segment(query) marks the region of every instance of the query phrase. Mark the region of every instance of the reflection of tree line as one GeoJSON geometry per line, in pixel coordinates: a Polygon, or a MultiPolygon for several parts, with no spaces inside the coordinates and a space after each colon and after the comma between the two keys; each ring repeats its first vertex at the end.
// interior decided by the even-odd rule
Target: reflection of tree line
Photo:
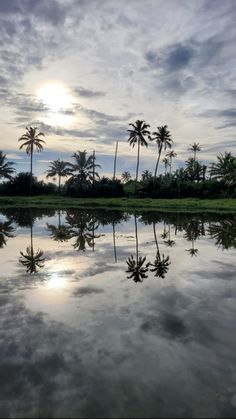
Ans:
{"type": "MultiPolygon", "coordinates": [[[[171,214],[153,213],[150,212],[134,216],[136,248],[136,254],[134,258],[132,254],[127,260],[129,278],[131,278],[136,282],[142,282],[148,275],[148,271],[154,272],[155,277],[164,278],[169,269],[170,261],[169,256],[165,256],[164,252],[160,252],[156,229],[156,224],[163,223],[163,231],[160,237],[165,245],[172,248],[176,244],[171,235],[173,227],[175,236],[180,232],[187,241],[191,243],[191,247],[185,251],[191,256],[197,256],[199,251],[196,247],[196,243],[199,238],[207,235],[215,241],[215,245],[223,249],[236,248],[236,216],[231,214],[227,215],[209,214],[205,215],[177,214],[171,214]],[[138,231],[137,220],[141,223],[147,225],[152,225],[156,249],[156,255],[154,261],[147,262],[145,257],[139,256],[138,231]]],[[[53,216],[58,215],[58,221],[56,225],[47,223],[46,227],[52,239],[58,242],[66,242],[74,238],[73,247],[78,251],[85,251],[90,247],[94,252],[95,242],[102,235],[98,234],[99,226],[112,225],[114,257],[115,263],[117,260],[116,237],[116,226],[120,223],[127,221],[130,217],[128,214],[116,211],[86,210],[66,210],[63,215],[63,223],[61,211],[49,210],[11,209],[0,211],[8,218],[5,222],[0,222],[0,249],[6,245],[8,239],[14,237],[15,224],[21,227],[28,227],[30,230],[30,243],[25,252],[20,252],[21,255],[19,261],[26,269],[27,273],[35,273],[40,268],[44,267],[44,258],[42,249],[34,250],[33,229],[35,221],[46,216],[53,216]]]]}

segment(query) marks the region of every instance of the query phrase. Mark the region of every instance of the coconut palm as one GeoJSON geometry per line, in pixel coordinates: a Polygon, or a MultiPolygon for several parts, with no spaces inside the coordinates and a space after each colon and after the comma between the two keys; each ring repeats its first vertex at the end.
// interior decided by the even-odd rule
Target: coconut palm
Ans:
{"type": "Polygon", "coordinates": [[[45,136],[45,134],[44,133],[39,131],[37,127],[33,127],[29,126],[31,127],[26,127],[26,133],[19,138],[18,141],[24,141],[22,145],[21,143],[20,150],[24,147],[26,148],[26,153],[31,156],[30,157],[30,194],[32,190],[32,174],[33,154],[35,148],[40,153],[43,149],[43,144],[46,142],[39,137],[45,136]]]}
{"type": "Polygon", "coordinates": [[[86,184],[88,182],[93,182],[93,181],[95,177],[99,178],[99,173],[95,172],[95,168],[101,168],[100,164],[95,164],[95,158],[94,154],[90,155],[87,158],[87,152],[85,151],[79,151],[75,153],[71,156],[75,159],[75,164],[72,165],[72,169],[74,173],[73,178],[79,180],[82,185],[86,184]]]}
{"type": "Polygon", "coordinates": [[[130,133],[128,140],[129,143],[133,148],[137,143],[138,145],[137,163],[136,170],[136,183],[138,179],[139,162],[140,154],[140,146],[144,146],[148,147],[148,144],[145,137],[151,136],[150,135],[150,131],[147,129],[151,126],[147,124],[142,120],[138,120],[134,123],[133,123],[128,124],[134,128],[127,131],[130,133]]]}
{"type": "Polygon", "coordinates": [[[5,178],[11,181],[13,180],[13,175],[12,177],[13,173],[14,175],[15,169],[11,166],[15,163],[11,162],[7,162],[6,160],[6,156],[1,150],[0,153],[0,179],[3,178],[5,178]]]}
{"type": "Polygon", "coordinates": [[[192,151],[193,151],[194,155],[193,153],[193,158],[195,162],[196,160],[196,154],[199,150],[200,152],[202,147],[200,144],[201,143],[197,143],[195,142],[191,145],[190,146],[189,150],[192,151]]]}
{"type": "Polygon", "coordinates": [[[169,159],[170,172],[171,174],[172,166],[172,159],[177,156],[177,154],[174,150],[170,150],[170,151],[166,153],[166,155],[169,159]]]}
{"type": "Polygon", "coordinates": [[[47,178],[49,177],[53,177],[58,176],[58,183],[59,193],[61,193],[61,178],[63,177],[67,177],[71,175],[72,175],[72,166],[70,163],[59,160],[61,159],[56,159],[58,160],[53,161],[49,167],[49,170],[47,170],[47,178]]]}
{"type": "Polygon", "coordinates": [[[135,260],[132,254],[126,261],[128,268],[126,272],[130,274],[127,278],[127,279],[131,279],[132,278],[134,282],[141,282],[149,276],[147,275],[149,264],[148,262],[145,266],[146,258],[147,257],[138,256],[139,251],[138,248],[138,238],[137,221],[137,217],[135,213],[134,217],[135,223],[135,227],[136,247],[136,258],[135,260]]]}
{"type": "Polygon", "coordinates": [[[215,178],[222,181],[227,187],[236,185],[236,157],[235,157],[229,152],[225,152],[224,156],[221,152],[220,154],[217,158],[217,163],[213,163],[210,168],[210,173],[211,177],[215,178]]]}
{"type": "Polygon", "coordinates": [[[10,221],[6,221],[4,222],[0,222],[0,248],[3,248],[6,243],[6,239],[8,238],[12,238],[14,237],[12,233],[14,231],[14,227],[12,226],[12,222],[10,221]]]}
{"type": "Polygon", "coordinates": [[[155,272],[155,276],[158,277],[164,278],[169,269],[170,261],[168,256],[165,257],[163,253],[161,257],[157,239],[156,228],[156,226],[154,222],[153,224],[153,228],[155,241],[157,250],[156,253],[156,257],[154,263],[149,264],[154,268],[150,269],[151,272],[155,272]]]}
{"type": "Polygon", "coordinates": [[[142,174],[142,180],[144,181],[152,178],[152,173],[148,170],[147,169],[143,171],[142,174]]]}
{"type": "Polygon", "coordinates": [[[31,239],[30,246],[27,247],[26,252],[27,253],[24,253],[20,251],[21,257],[19,258],[19,262],[26,268],[26,272],[31,274],[33,273],[37,273],[37,268],[41,268],[44,267],[44,263],[45,259],[43,256],[43,251],[39,248],[35,253],[33,245],[33,220],[31,215],[30,220],[30,235],[31,239]]]}
{"type": "Polygon", "coordinates": [[[126,171],[124,171],[121,175],[121,180],[125,183],[129,182],[131,180],[131,176],[130,172],[126,171]]]}
{"type": "Polygon", "coordinates": [[[158,167],[162,151],[163,147],[164,147],[165,151],[167,147],[171,148],[171,143],[174,141],[171,139],[171,135],[167,128],[169,127],[166,125],[158,127],[157,126],[158,131],[152,133],[152,137],[150,137],[150,140],[155,141],[156,141],[158,148],[158,154],[157,159],[154,176],[156,179],[158,167]]]}

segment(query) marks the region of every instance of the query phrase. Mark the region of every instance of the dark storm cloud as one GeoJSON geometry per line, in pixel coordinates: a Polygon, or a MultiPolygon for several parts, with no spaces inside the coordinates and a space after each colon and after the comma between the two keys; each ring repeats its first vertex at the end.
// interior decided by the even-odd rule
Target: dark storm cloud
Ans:
{"type": "Polygon", "coordinates": [[[79,87],[74,88],[74,93],[80,97],[93,98],[99,97],[103,97],[107,94],[104,92],[93,90],[86,89],[81,86],[77,86],[79,87]]]}
{"type": "Polygon", "coordinates": [[[195,115],[197,117],[208,119],[212,119],[215,120],[215,124],[216,124],[215,128],[218,129],[222,129],[236,126],[236,119],[235,121],[236,115],[236,108],[227,108],[221,110],[211,109],[205,110],[205,111],[195,115]],[[219,120],[224,120],[224,122],[222,122],[219,126],[219,120]]]}

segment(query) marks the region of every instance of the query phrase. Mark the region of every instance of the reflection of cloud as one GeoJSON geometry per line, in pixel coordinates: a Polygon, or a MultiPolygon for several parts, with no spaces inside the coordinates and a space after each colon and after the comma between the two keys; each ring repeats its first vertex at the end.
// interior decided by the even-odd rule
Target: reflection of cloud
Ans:
{"type": "Polygon", "coordinates": [[[93,286],[88,286],[86,287],[81,287],[75,290],[73,294],[75,297],[79,297],[88,296],[88,295],[104,293],[104,290],[101,288],[100,288],[93,286]]]}

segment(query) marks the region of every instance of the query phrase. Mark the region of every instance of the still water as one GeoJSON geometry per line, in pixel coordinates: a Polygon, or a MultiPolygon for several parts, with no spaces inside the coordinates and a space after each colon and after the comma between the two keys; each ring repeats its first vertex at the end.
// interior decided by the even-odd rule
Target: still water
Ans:
{"type": "Polygon", "coordinates": [[[130,214],[118,212],[77,210],[65,211],[41,210],[2,210],[0,221],[0,417],[216,417],[235,417],[236,413],[236,277],[235,273],[236,215],[190,215],[151,213],[130,214]]]}

